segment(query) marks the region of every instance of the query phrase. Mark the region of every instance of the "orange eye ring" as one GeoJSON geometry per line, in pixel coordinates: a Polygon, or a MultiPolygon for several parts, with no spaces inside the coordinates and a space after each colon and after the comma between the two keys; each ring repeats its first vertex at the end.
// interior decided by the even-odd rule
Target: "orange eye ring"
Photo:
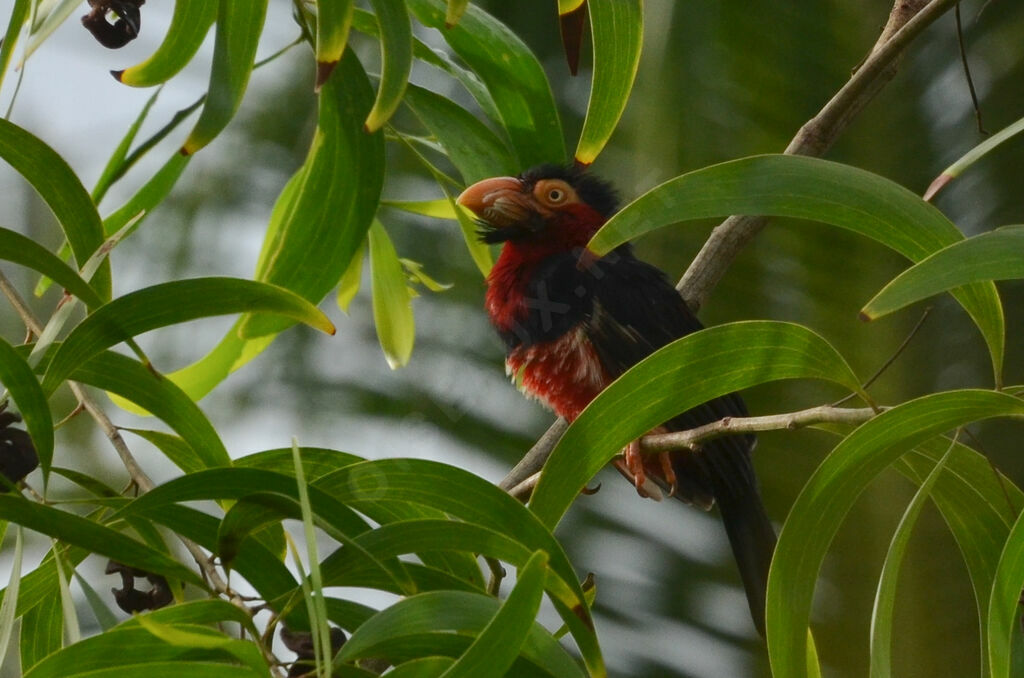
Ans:
{"type": "Polygon", "coordinates": [[[534,196],[540,203],[548,207],[553,208],[562,206],[568,203],[575,202],[576,198],[575,193],[571,187],[562,180],[541,180],[534,186],[534,196]]]}

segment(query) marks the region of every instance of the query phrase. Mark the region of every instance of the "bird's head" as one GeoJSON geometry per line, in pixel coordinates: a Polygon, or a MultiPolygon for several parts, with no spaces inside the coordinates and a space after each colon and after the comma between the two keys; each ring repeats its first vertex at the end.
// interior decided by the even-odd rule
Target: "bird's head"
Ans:
{"type": "Polygon", "coordinates": [[[481,239],[488,243],[504,242],[524,252],[550,253],[583,247],[600,227],[617,209],[617,197],[610,185],[578,168],[543,164],[514,177],[498,177],[482,180],[468,187],[458,198],[457,202],[471,210],[477,217],[481,239]]]}

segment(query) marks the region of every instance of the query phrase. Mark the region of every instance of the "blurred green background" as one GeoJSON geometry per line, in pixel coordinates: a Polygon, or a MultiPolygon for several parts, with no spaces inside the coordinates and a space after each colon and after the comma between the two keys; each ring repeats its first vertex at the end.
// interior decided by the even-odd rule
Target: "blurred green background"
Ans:
{"type": "MultiPolygon", "coordinates": [[[[290,438],[369,456],[429,457],[461,465],[496,482],[553,420],[540,406],[521,397],[504,377],[502,348],[482,312],[483,284],[453,224],[391,212],[383,216],[399,251],[454,288],[415,299],[417,344],[410,366],[392,373],[375,342],[367,278],[347,317],[324,303],[340,330],[334,338],[296,327],[201,403],[234,455],[287,444],[290,438]]],[[[645,48],[632,98],[614,138],[592,169],[617,183],[624,201],[682,172],[742,156],[781,151],[796,131],[842,85],[876,39],[892,6],[883,0],[751,3],[704,0],[650,0],[646,7],[645,48]]],[[[580,573],[596,573],[600,636],[613,675],[638,678],[768,676],[764,646],[753,630],[719,519],[675,502],[642,501],[616,473],[604,472],[600,493],[579,500],[558,531],[580,573]]],[[[287,178],[302,161],[314,123],[311,59],[303,47],[254,74],[239,118],[189,169],[171,196],[114,258],[117,292],[177,277],[252,274],[270,207],[287,178]]],[[[828,226],[775,219],[731,268],[700,314],[707,324],[754,318],[790,320],[808,325],[834,343],[860,375],[869,375],[889,357],[919,318],[923,305],[868,325],[857,320],[857,310],[906,263],[883,247],[828,226]]],[[[949,13],[914,43],[894,80],[846,131],[828,158],[874,171],[920,193],[941,170],[980,141],[958,51],[953,15],[949,13]]],[[[56,146],[90,186],[114,146],[149,94],[120,86],[105,73],[145,57],[161,37],[171,10],[154,2],[143,7],[146,23],[139,41],[120,53],[101,51],[72,19],[29,63],[12,119],[56,146]]],[[[977,619],[967,571],[937,512],[929,508],[917,527],[900,581],[894,653],[897,677],[976,676],[980,665],[977,619]]],[[[817,643],[827,676],[866,676],[870,612],[877,578],[890,537],[915,487],[892,471],[869,488],[836,539],[819,583],[815,612],[817,643]]],[[[920,334],[871,390],[885,404],[944,389],[990,385],[991,375],[981,335],[950,299],[938,299],[920,334]]],[[[987,130],[997,131],[1024,114],[1024,6],[1012,0],[963,3],[964,35],[987,130]]],[[[1006,144],[945,190],[935,203],[969,235],[1024,220],[1024,137],[1006,144]]],[[[547,71],[563,114],[568,146],[574,147],[589,93],[587,54],[579,77],[570,78],[562,56],[554,1],[478,2],[508,24],[535,50],[547,71]]],[[[780,526],[802,485],[836,440],[823,432],[799,431],[763,434],[755,457],[768,510],[780,526]]],[[[230,325],[230,319],[165,330],[141,342],[160,370],[171,371],[203,355],[230,325]]],[[[638,253],[678,278],[714,224],[709,222],[662,229],[638,243],[638,253]]],[[[783,412],[836,400],[844,394],[828,387],[800,382],[770,385],[744,394],[753,414],[783,412]]],[[[5,222],[56,246],[59,231],[30,191],[4,167],[5,222]]],[[[386,199],[436,198],[440,193],[413,157],[390,145],[386,199]]],[[[1006,383],[1024,383],[1024,284],[1001,284],[1009,328],[1006,383]]],[[[1012,479],[1024,478],[1019,435],[1004,423],[971,427],[985,453],[1012,479]]],[[[142,133],[152,132],[206,88],[203,55],[163,93],[142,133]]],[[[59,433],[64,456],[91,472],[111,455],[89,422],[77,419],[59,433]]],[[[272,0],[261,58],[296,35],[286,0],[272,0]]],[[[163,146],[102,205],[103,215],[117,207],[171,151],[175,142],[163,146]]],[[[413,79],[468,104],[467,96],[425,67],[413,79]]],[[[168,479],[174,470],[133,440],[154,476],[168,479]]],[[[377,69],[376,45],[357,36],[357,49],[369,71],[377,69]]],[[[420,131],[407,111],[394,123],[405,131],[420,131]]],[[[109,406],[117,424],[134,425],[139,420],[109,406]]],[[[28,292],[36,281],[14,270],[15,283],[28,292]]],[[[3,332],[17,333],[15,318],[3,313],[3,332]]],[[[420,37],[441,48],[436,32],[420,30],[420,37]]],[[[56,301],[53,290],[37,304],[45,311],[56,301]]]]}

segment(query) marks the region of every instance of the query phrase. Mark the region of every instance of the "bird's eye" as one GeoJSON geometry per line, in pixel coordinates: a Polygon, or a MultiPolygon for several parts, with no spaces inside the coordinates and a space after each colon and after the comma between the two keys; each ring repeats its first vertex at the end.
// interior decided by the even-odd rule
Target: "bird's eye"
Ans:
{"type": "Polygon", "coordinates": [[[565,191],[558,188],[553,188],[548,191],[547,197],[549,202],[557,204],[561,202],[565,199],[566,195],[565,191]]]}

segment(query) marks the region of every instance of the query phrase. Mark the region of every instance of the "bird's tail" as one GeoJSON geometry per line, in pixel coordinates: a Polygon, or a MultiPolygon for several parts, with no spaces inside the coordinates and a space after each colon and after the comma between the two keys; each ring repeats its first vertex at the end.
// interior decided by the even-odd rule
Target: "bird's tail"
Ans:
{"type": "Polygon", "coordinates": [[[716,487],[716,499],[745,590],[752,618],[759,633],[765,636],[765,610],[768,573],[776,541],[776,534],[763,505],[757,486],[752,483],[738,492],[731,481],[726,488],[716,487]]]}

